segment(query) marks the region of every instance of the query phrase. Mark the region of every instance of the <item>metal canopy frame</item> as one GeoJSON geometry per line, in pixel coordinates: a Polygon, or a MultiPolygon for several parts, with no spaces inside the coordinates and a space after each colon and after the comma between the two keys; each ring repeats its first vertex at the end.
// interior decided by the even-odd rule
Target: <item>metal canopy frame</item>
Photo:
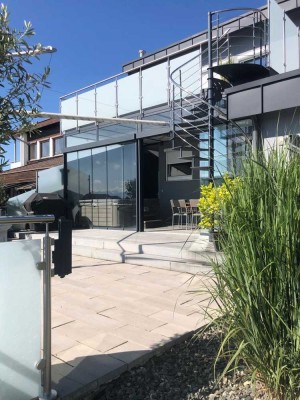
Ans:
{"type": "Polygon", "coordinates": [[[106,122],[116,123],[129,124],[149,125],[164,126],[170,126],[170,122],[165,121],[153,120],[132,119],[128,118],[121,118],[117,117],[115,118],[103,117],[99,117],[76,115],[56,113],[46,112],[39,112],[27,111],[28,114],[35,118],[43,117],[52,118],[72,120],[77,120],[97,122],[99,123],[106,122]]]}

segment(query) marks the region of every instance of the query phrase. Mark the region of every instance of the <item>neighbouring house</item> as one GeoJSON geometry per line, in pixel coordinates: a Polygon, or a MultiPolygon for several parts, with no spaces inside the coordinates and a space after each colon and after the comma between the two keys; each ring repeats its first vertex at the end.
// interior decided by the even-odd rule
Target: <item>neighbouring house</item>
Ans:
{"type": "Polygon", "coordinates": [[[61,119],[61,131],[64,135],[65,181],[65,196],[72,210],[72,217],[76,228],[105,228],[129,229],[143,231],[146,221],[158,221],[162,224],[170,224],[171,216],[170,199],[198,199],[200,184],[213,180],[218,181],[224,171],[238,171],[241,160],[245,154],[247,142],[255,148],[265,148],[285,142],[296,148],[299,144],[300,122],[299,114],[300,98],[299,40],[300,8],[295,0],[269,0],[268,5],[259,9],[224,10],[209,13],[209,29],[149,54],[140,50],[140,57],[123,65],[121,73],[74,92],[61,98],[61,111],[63,115],[85,116],[87,120],[77,119],[61,119]],[[95,122],[87,121],[94,116],[112,118],[117,117],[168,122],[165,126],[148,125],[109,121],[95,122]]]}
{"type": "Polygon", "coordinates": [[[24,133],[15,140],[19,142],[20,161],[12,163],[10,169],[1,173],[0,177],[9,198],[13,197],[33,189],[38,190],[39,177],[42,172],[51,168],[60,166],[63,171],[63,136],[60,132],[60,122],[56,119],[47,119],[35,124],[30,132],[24,133]]]}

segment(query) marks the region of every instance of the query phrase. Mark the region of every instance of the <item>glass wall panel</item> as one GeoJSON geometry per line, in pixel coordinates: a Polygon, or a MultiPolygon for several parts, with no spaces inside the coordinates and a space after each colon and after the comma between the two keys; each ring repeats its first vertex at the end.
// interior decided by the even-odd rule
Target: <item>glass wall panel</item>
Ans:
{"type": "Polygon", "coordinates": [[[37,176],[37,191],[40,193],[56,193],[63,196],[63,177],[64,169],[63,165],[58,165],[60,166],[53,167],[42,171],[38,171],[37,176]]]}
{"type": "Polygon", "coordinates": [[[68,132],[64,133],[66,134],[66,147],[71,147],[86,144],[92,143],[98,140],[98,138],[97,127],[93,124],[92,126],[79,129],[80,130],[72,130],[68,132]]]}
{"type": "Polygon", "coordinates": [[[79,209],[79,176],[78,163],[77,152],[67,153],[67,198],[70,208],[72,211],[72,217],[76,227],[78,222],[79,214],[80,216],[79,209]]]}
{"type": "Polygon", "coordinates": [[[79,182],[79,202],[81,218],[81,223],[82,227],[87,228],[91,226],[93,218],[92,195],[92,163],[91,150],[78,151],[79,182]]]}
{"type": "Polygon", "coordinates": [[[122,204],[123,196],[123,153],[122,146],[118,145],[114,145],[107,148],[107,166],[108,188],[107,213],[107,227],[121,227],[121,224],[119,210],[120,204],[122,204]]]}
{"type": "Polygon", "coordinates": [[[134,143],[127,145],[123,147],[123,154],[124,176],[124,191],[123,189],[124,197],[123,202],[124,206],[120,211],[121,226],[122,224],[124,228],[136,227],[136,172],[137,168],[136,161],[136,147],[134,143]]]}
{"type": "Polygon", "coordinates": [[[107,225],[106,211],[107,191],[107,167],[106,169],[107,161],[107,151],[106,147],[100,147],[102,148],[92,149],[92,172],[93,204],[93,218],[92,222],[94,227],[106,227],[107,225]]]}
{"type": "Polygon", "coordinates": [[[89,150],[85,150],[67,154],[68,184],[68,198],[72,211],[75,226],[79,228],[101,227],[114,228],[136,228],[136,152],[134,143],[130,143],[123,145],[116,145],[89,150]]]}

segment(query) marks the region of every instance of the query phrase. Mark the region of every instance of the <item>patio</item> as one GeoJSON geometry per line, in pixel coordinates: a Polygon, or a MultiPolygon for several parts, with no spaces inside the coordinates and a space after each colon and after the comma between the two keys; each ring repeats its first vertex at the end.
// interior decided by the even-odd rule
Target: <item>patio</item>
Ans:
{"type": "Polygon", "coordinates": [[[204,298],[188,291],[201,288],[210,283],[209,277],[205,274],[199,274],[195,277],[187,273],[101,260],[79,256],[73,256],[73,273],[63,279],[56,277],[52,279],[52,373],[53,385],[59,393],[60,399],[77,399],[96,390],[100,385],[117,377],[124,371],[144,362],[162,349],[183,338],[205,324],[205,320],[200,311],[198,301],[204,298]]]}

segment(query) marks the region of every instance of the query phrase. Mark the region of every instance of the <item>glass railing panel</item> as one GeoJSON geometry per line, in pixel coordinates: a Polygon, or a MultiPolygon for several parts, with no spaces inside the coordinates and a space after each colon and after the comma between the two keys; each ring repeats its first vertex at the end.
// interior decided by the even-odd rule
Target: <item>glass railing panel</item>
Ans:
{"type": "MultiPolygon", "coordinates": [[[[69,98],[61,100],[61,113],[67,115],[76,115],[77,111],[76,96],[74,96],[69,98]]],[[[73,129],[77,127],[77,121],[75,120],[70,120],[62,119],[61,122],[61,128],[62,132],[67,131],[65,130],[73,129]]]]}
{"type": "Polygon", "coordinates": [[[188,93],[199,94],[201,85],[201,79],[200,68],[201,70],[200,61],[201,63],[200,57],[194,57],[199,56],[200,50],[198,49],[186,55],[177,58],[170,61],[170,69],[171,73],[181,66],[172,76],[176,83],[180,85],[184,90],[181,92],[178,88],[175,88],[175,99],[180,97],[182,92],[182,97],[186,97],[188,93]],[[186,65],[182,65],[186,63],[186,65]]]}
{"type": "Polygon", "coordinates": [[[135,74],[119,79],[117,83],[118,87],[118,112],[119,116],[132,112],[139,111],[140,107],[139,92],[139,73],[135,73],[135,74]]]}
{"type": "Polygon", "coordinates": [[[284,22],[284,12],[282,8],[277,4],[275,0],[270,0],[269,7],[270,7],[269,11],[270,15],[270,65],[273,69],[279,73],[284,73],[284,44],[283,40],[284,22]]]}
{"type": "Polygon", "coordinates": [[[142,71],[142,104],[144,109],[150,107],[158,105],[168,103],[168,74],[167,63],[165,62],[163,63],[142,71]]]}
{"type": "Polygon", "coordinates": [[[102,86],[101,86],[96,89],[97,97],[97,104],[96,102],[97,108],[97,116],[100,117],[115,117],[116,115],[116,82],[114,81],[102,86]]]}
{"type": "MultiPolygon", "coordinates": [[[[87,116],[94,117],[95,115],[95,91],[93,88],[92,90],[86,91],[82,93],[78,94],[78,115],[83,116],[87,116]]],[[[87,124],[87,121],[78,120],[78,126],[82,126],[87,124]]]]}
{"type": "Polygon", "coordinates": [[[21,240],[1,244],[0,278],[0,375],[1,379],[0,392],[0,398],[7,400],[26,400],[40,396],[41,372],[35,368],[41,357],[41,317],[42,313],[41,292],[41,273],[35,265],[41,260],[41,240],[21,240]]]}
{"type": "Polygon", "coordinates": [[[299,68],[299,45],[298,28],[290,19],[286,14],[285,28],[285,32],[286,38],[285,36],[286,50],[286,72],[291,71],[299,68]]]}

